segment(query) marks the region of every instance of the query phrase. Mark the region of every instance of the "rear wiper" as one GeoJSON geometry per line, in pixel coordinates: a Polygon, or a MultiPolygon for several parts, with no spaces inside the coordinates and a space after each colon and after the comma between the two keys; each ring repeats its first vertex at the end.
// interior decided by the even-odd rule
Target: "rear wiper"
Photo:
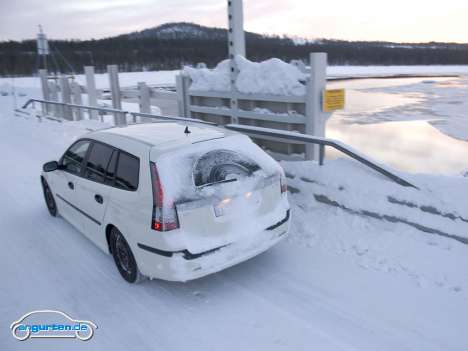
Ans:
{"type": "Polygon", "coordinates": [[[237,178],[233,178],[235,179],[228,179],[222,180],[215,182],[205,184],[199,187],[200,188],[208,187],[211,186],[219,184],[228,183],[237,181],[237,178]]]}

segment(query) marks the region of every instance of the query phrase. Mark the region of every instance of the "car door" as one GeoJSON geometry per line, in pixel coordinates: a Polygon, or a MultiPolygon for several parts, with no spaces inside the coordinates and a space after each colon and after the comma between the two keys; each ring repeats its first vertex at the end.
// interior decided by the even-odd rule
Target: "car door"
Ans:
{"type": "Polygon", "coordinates": [[[84,228],[82,224],[82,210],[79,208],[77,192],[77,184],[80,179],[84,161],[88,152],[91,142],[90,140],[79,140],[72,145],[64,154],[59,163],[59,170],[53,172],[54,176],[52,183],[52,189],[55,193],[57,200],[60,215],[63,217],[79,230],[83,232],[84,228]]]}
{"type": "Polygon", "coordinates": [[[105,228],[103,228],[103,220],[107,206],[109,202],[110,184],[113,181],[118,154],[118,150],[106,144],[100,142],[94,141],[88,154],[83,171],[82,176],[78,181],[77,188],[77,196],[78,206],[82,209],[85,214],[82,218],[85,235],[102,248],[106,248],[105,228]]]}

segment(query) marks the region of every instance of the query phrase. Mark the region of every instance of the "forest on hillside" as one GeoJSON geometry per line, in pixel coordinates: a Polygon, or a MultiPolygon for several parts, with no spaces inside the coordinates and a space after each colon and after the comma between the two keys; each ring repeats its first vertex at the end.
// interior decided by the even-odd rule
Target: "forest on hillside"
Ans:
{"type": "MultiPolygon", "coordinates": [[[[184,24],[184,31],[180,33],[180,24],[167,24],[162,26],[134,33],[96,40],[48,40],[53,54],[49,56],[48,67],[52,71],[81,73],[85,65],[94,65],[97,72],[104,72],[108,64],[118,64],[120,71],[166,70],[177,69],[184,65],[192,65],[203,62],[212,67],[227,57],[227,34],[225,29],[203,27],[192,24],[184,24]]],[[[358,42],[338,40],[328,40],[306,41],[299,44],[289,37],[268,36],[251,33],[246,33],[246,46],[247,56],[250,60],[257,61],[275,57],[288,61],[295,59],[306,60],[310,52],[327,52],[330,65],[429,65],[468,64],[468,44],[440,43],[405,44],[381,42],[358,42]]],[[[36,40],[26,40],[21,42],[13,41],[0,42],[0,75],[30,75],[35,73],[40,65],[36,52],[36,40]]]]}

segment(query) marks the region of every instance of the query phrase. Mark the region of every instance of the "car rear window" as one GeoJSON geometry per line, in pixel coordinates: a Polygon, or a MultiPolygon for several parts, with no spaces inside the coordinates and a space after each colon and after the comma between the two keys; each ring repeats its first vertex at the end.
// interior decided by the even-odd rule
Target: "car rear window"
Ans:
{"type": "Polygon", "coordinates": [[[256,171],[261,167],[247,156],[235,151],[221,149],[210,151],[204,154],[196,161],[193,174],[194,178],[194,182],[197,187],[218,184],[218,183],[235,181],[239,179],[251,176],[256,171]]]}
{"type": "Polygon", "coordinates": [[[250,186],[255,186],[260,181],[273,175],[278,175],[283,172],[279,164],[248,138],[242,135],[233,135],[226,138],[189,145],[191,146],[161,155],[155,162],[166,194],[166,198],[179,203],[198,199],[212,195],[219,195],[227,189],[234,191],[244,191],[250,186]]]}
{"type": "Polygon", "coordinates": [[[139,171],[140,163],[138,158],[136,157],[121,151],[118,159],[114,186],[121,189],[125,190],[134,191],[138,189],[139,181],[139,171]]]}

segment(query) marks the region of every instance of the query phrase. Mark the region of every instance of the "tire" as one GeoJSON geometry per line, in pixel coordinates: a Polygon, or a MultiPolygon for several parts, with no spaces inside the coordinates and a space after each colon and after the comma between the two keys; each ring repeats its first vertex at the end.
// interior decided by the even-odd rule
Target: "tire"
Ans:
{"type": "Polygon", "coordinates": [[[118,229],[114,227],[111,231],[110,238],[110,242],[112,254],[116,265],[118,270],[122,277],[124,279],[129,283],[138,283],[142,281],[144,277],[141,274],[139,270],[133,254],[129,245],[124,237],[118,229]]]}
{"type": "Polygon", "coordinates": [[[47,182],[44,178],[41,178],[42,187],[43,189],[44,197],[46,204],[46,205],[51,216],[56,217],[58,212],[57,210],[57,206],[52,192],[47,182]]]}

